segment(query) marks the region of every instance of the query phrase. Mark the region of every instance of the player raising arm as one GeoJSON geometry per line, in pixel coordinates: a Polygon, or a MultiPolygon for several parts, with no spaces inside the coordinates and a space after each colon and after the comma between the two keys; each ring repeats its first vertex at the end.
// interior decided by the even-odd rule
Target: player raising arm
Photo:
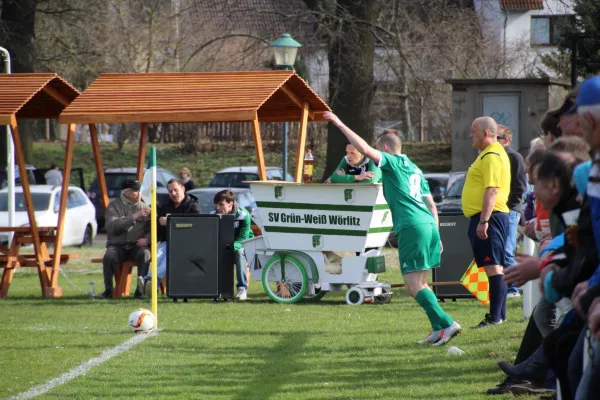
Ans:
{"type": "Polygon", "coordinates": [[[425,311],[432,327],[432,332],[418,343],[430,343],[437,347],[448,342],[461,331],[461,326],[442,310],[435,295],[427,284],[430,269],[440,267],[441,247],[438,225],[437,209],[430,193],[428,184],[421,170],[405,156],[401,152],[401,138],[397,131],[387,129],[377,139],[375,150],[368,143],[340,121],[336,115],[327,111],[324,115],[325,120],[332,122],[347,138],[356,149],[370,159],[381,168],[384,195],[392,213],[394,232],[398,239],[398,251],[401,262],[400,267],[409,295],[414,298],[425,311]]]}

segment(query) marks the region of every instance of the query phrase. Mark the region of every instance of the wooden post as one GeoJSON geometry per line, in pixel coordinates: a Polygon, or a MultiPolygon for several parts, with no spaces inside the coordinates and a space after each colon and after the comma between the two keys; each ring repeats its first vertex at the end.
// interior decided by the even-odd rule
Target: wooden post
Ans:
{"type": "Polygon", "coordinates": [[[296,158],[295,183],[299,183],[302,182],[303,174],[303,164],[305,152],[305,148],[307,127],[309,111],[309,103],[305,101],[302,111],[297,151],[296,158]]]}
{"type": "Polygon", "coordinates": [[[58,286],[58,278],[60,267],[60,259],[62,248],[62,241],[64,230],[64,225],[68,195],[68,190],[70,179],[70,175],[72,164],[72,157],[74,141],[75,128],[75,124],[68,124],[63,174],[63,178],[60,201],[57,228],[54,249],[54,258],[52,264],[52,272],[51,285],[47,291],[47,297],[58,297],[62,296],[62,291],[58,286]]]}
{"type": "Polygon", "coordinates": [[[42,257],[39,233],[35,216],[26,167],[17,122],[15,115],[11,115],[11,123],[12,133],[17,162],[20,174],[21,184],[31,232],[33,240],[34,250],[38,264],[38,271],[42,288],[49,286],[48,277],[45,270],[45,261],[42,257]]]}
{"type": "Polygon", "coordinates": [[[256,153],[258,169],[259,177],[260,181],[267,181],[266,174],[266,170],[264,156],[263,152],[261,135],[259,121],[257,115],[252,122],[253,130],[254,141],[256,153]]]}
{"type": "Polygon", "coordinates": [[[148,125],[147,123],[141,123],[141,129],[140,138],[138,151],[137,170],[137,179],[140,183],[142,181],[144,173],[145,159],[147,139],[148,125]]]}
{"type": "Polygon", "coordinates": [[[90,137],[91,141],[95,165],[96,170],[98,179],[98,184],[102,203],[104,210],[108,206],[109,200],[105,177],[102,162],[101,155],[98,138],[96,124],[89,124],[90,137]]]}

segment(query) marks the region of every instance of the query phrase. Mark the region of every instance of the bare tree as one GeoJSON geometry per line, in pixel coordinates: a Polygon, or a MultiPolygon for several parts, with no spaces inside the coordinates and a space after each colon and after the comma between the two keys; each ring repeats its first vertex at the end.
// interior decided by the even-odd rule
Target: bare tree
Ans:
{"type": "MultiPolygon", "coordinates": [[[[35,30],[36,0],[4,0],[1,2],[0,21],[0,45],[8,50],[11,55],[12,63],[12,72],[19,73],[29,73],[34,71],[34,61],[36,56],[35,39],[35,30]]],[[[35,126],[31,121],[21,121],[19,125],[24,155],[26,161],[30,161],[33,153],[32,146],[35,126]]],[[[4,136],[0,142],[0,161],[2,165],[6,164],[6,141],[4,136]]]]}

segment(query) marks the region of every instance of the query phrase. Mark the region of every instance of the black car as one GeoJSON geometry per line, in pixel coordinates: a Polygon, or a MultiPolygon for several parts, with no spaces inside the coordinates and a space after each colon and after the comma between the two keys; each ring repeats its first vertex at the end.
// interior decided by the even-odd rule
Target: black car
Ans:
{"type": "MultiPolygon", "coordinates": [[[[113,199],[120,195],[122,181],[130,179],[137,179],[137,168],[111,168],[105,170],[105,177],[109,199],[113,199]]],[[[167,182],[172,179],[178,179],[173,173],[157,166],[157,203],[168,203],[168,197],[167,182]]],[[[103,227],[105,222],[104,209],[102,205],[97,176],[92,183],[87,193],[96,210],[96,218],[99,227],[103,227]]]]}
{"type": "Polygon", "coordinates": [[[457,175],[453,178],[455,178],[446,192],[443,200],[438,207],[438,214],[451,214],[462,213],[462,193],[466,178],[466,173],[457,173],[457,175]]]}

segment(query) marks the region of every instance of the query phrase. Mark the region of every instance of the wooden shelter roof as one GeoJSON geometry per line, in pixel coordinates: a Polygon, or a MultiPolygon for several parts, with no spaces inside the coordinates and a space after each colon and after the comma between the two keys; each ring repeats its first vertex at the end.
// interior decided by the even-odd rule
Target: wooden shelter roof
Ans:
{"type": "Polygon", "coordinates": [[[257,117],[261,121],[300,121],[305,101],[309,106],[309,121],[323,121],[322,113],[331,109],[309,86],[304,80],[293,71],[251,71],[253,72],[170,73],[101,74],[83,93],[63,111],[59,119],[60,123],[115,123],[206,122],[251,121],[257,117]]]}
{"type": "Polygon", "coordinates": [[[20,73],[16,74],[0,74],[0,125],[10,125],[12,116],[16,114],[16,119],[38,119],[57,118],[67,105],[80,95],[80,92],[55,73],[20,73]]]}

